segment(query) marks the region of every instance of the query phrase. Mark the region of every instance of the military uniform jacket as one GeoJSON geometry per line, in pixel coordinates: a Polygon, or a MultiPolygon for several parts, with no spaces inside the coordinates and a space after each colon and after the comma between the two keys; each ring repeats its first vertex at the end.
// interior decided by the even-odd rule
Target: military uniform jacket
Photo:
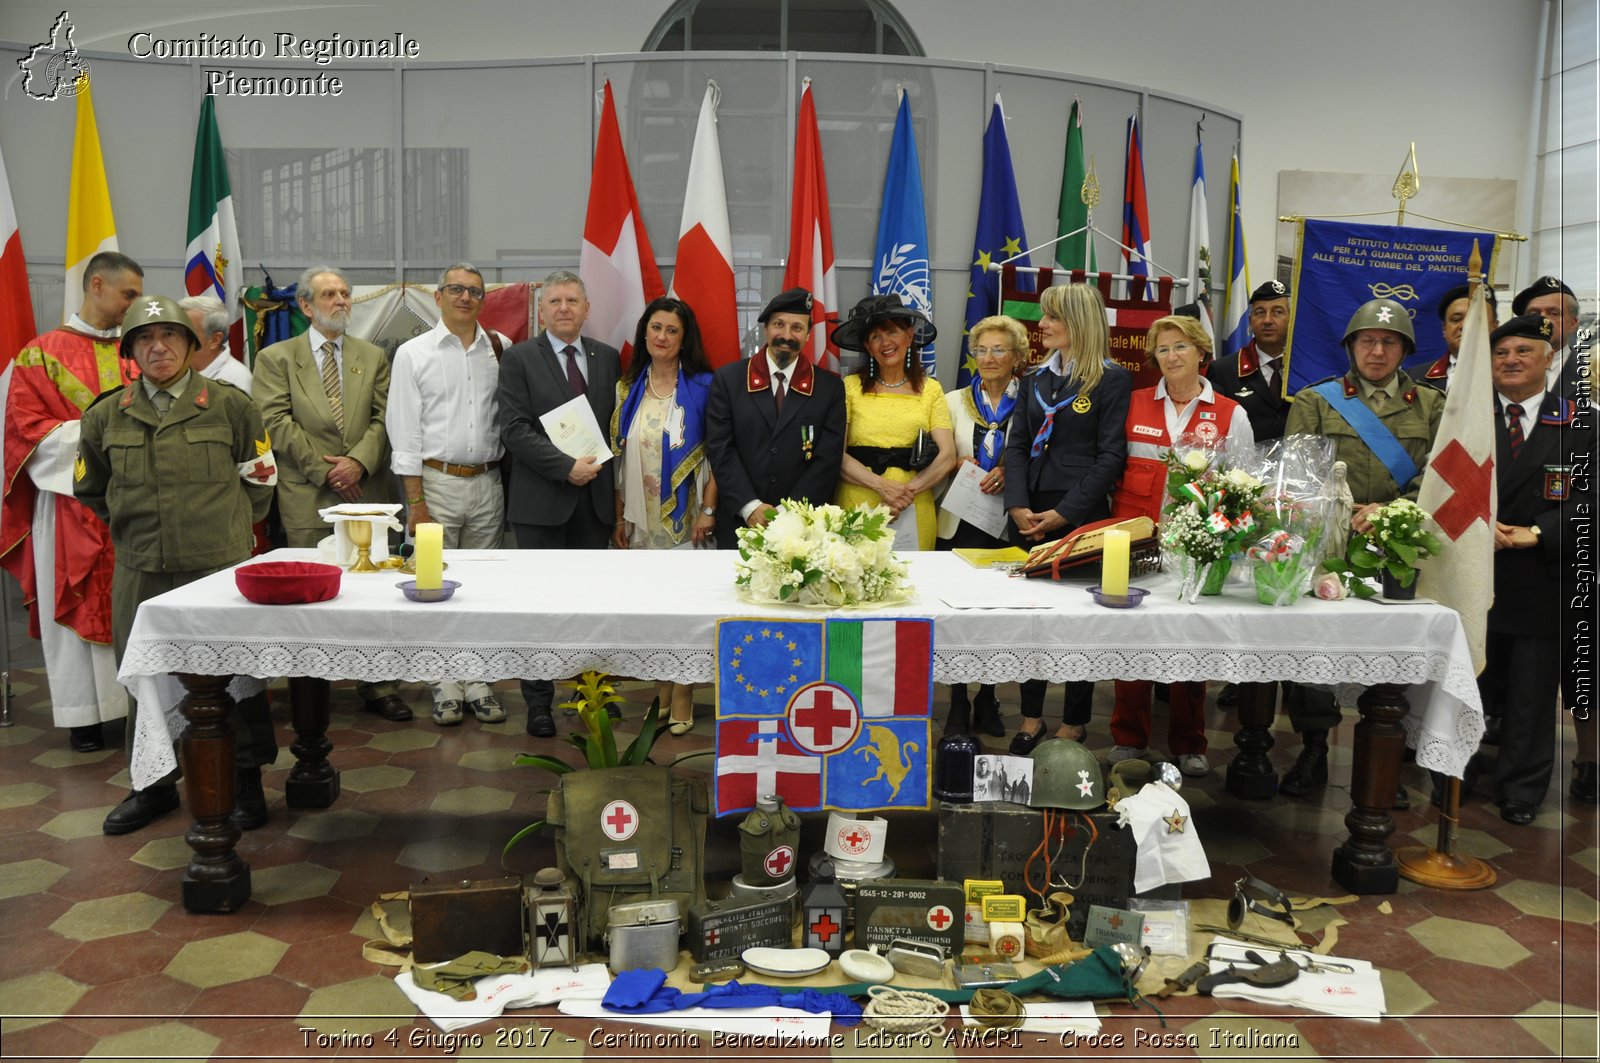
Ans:
{"type": "Polygon", "coordinates": [[[1536,426],[1512,459],[1503,405],[1496,400],[1496,479],[1499,523],[1539,529],[1539,545],[1523,549],[1501,549],[1494,554],[1495,600],[1488,619],[1489,630],[1510,634],[1556,637],[1559,629],[1564,545],[1570,562],[1576,561],[1572,549],[1576,536],[1561,525],[1584,479],[1582,455],[1593,453],[1593,412],[1579,414],[1574,403],[1556,394],[1546,392],[1536,426]]]}
{"type": "Polygon", "coordinates": [[[1261,369],[1259,353],[1253,341],[1237,354],[1220,359],[1211,365],[1206,374],[1216,393],[1232,400],[1244,408],[1249,418],[1257,442],[1279,438],[1284,434],[1291,403],[1281,396],[1282,366],[1280,362],[1279,380],[1269,386],[1261,369]]]}
{"type": "MultiPolygon", "coordinates": [[[[1347,480],[1353,499],[1358,506],[1373,502],[1387,502],[1403,496],[1415,502],[1443,409],[1445,395],[1436,389],[1418,386],[1402,369],[1386,389],[1391,395],[1381,419],[1420,471],[1405,484],[1397,484],[1393,476],[1339,412],[1308,386],[1297,393],[1286,425],[1286,434],[1308,434],[1330,437],[1336,445],[1336,458],[1347,464],[1347,480]]],[[[1361,396],[1354,369],[1339,379],[1347,396],[1361,396]]]]}
{"type": "Polygon", "coordinates": [[[254,543],[252,524],[266,516],[276,475],[269,441],[259,411],[244,391],[192,372],[185,392],[162,419],[139,381],[102,395],[84,416],[74,483],[74,494],[109,525],[118,565],[149,572],[181,572],[214,569],[248,559],[254,543]],[[242,467],[255,479],[246,480],[242,467]]]}
{"type": "Polygon", "coordinates": [[[790,367],[792,376],[780,415],[771,388],[768,358],[764,350],[752,358],[720,367],[714,374],[707,409],[706,442],[718,491],[717,533],[719,546],[730,549],[736,545],[736,529],[745,525],[740,511],[752,501],[760,500],[774,505],[788,498],[821,504],[833,502],[845,448],[846,410],[843,382],[836,374],[814,367],[803,353],[790,367]]]}

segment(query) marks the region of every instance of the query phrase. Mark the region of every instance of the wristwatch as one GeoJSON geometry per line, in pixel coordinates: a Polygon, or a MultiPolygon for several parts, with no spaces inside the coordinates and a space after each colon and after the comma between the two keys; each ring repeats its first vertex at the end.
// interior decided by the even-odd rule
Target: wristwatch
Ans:
{"type": "Polygon", "coordinates": [[[708,517],[715,516],[716,509],[711,506],[701,506],[701,514],[708,517]]]}
{"type": "Polygon", "coordinates": [[[1530,525],[1529,530],[1536,544],[1541,541],[1541,531],[1538,525],[1530,525]]]}

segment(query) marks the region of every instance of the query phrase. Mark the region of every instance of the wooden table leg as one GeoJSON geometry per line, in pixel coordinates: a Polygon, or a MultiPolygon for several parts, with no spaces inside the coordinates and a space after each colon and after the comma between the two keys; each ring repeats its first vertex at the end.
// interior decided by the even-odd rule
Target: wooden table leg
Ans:
{"type": "Polygon", "coordinates": [[[1344,819],[1351,836],[1333,852],[1332,876],[1338,883],[1356,894],[1395,894],[1399,879],[1398,866],[1386,840],[1395,831],[1391,813],[1406,737],[1401,722],[1409,711],[1405,685],[1382,684],[1368,688],[1357,701],[1361,719],[1355,729],[1352,787],[1353,808],[1344,819]]]}
{"type": "Polygon", "coordinates": [[[177,674],[187,693],[178,707],[187,722],[182,736],[181,751],[187,804],[195,820],[186,837],[193,853],[180,887],[185,910],[194,913],[223,913],[237,911],[251,894],[250,868],[234,850],[241,834],[230,818],[235,799],[236,750],[230,716],[235,706],[227,688],[232,676],[177,674]]]}
{"type": "Polygon", "coordinates": [[[333,747],[326,734],[330,718],[330,684],[328,680],[305,677],[290,677],[289,684],[292,724],[297,736],[290,750],[297,759],[285,784],[286,805],[293,808],[329,808],[340,793],[340,775],[327,758],[333,747]]]}
{"type": "Polygon", "coordinates": [[[1279,683],[1241,683],[1237,685],[1238,695],[1237,710],[1240,728],[1235,737],[1236,753],[1228,768],[1225,779],[1225,789],[1231,795],[1244,799],[1269,799],[1277,793],[1279,778],[1267,754],[1276,745],[1270,729],[1274,720],[1279,683]]]}

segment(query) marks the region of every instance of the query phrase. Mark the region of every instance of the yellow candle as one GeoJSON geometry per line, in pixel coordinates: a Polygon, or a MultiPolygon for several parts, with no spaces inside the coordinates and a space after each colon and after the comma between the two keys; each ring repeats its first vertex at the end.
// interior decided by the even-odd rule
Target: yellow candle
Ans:
{"type": "Polygon", "coordinates": [[[1109,529],[1104,532],[1101,589],[1104,596],[1125,597],[1128,591],[1130,543],[1131,539],[1129,531],[1118,529],[1109,529]]]}
{"type": "Polygon", "coordinates": [[[415,556],[416,586],[418,590],[436,590],[441,588],[443,567],[442,554],[442,525],[435,523],[419,523],[415,529],[415,556]]]}

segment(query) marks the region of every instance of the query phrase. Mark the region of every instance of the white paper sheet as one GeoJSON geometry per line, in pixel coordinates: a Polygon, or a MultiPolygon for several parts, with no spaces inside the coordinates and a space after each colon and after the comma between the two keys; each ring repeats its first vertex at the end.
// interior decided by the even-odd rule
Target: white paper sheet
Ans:
{"type": "Polygon", "coordinates": [[[814,1014],[797,1009],[778,1007],[743,1009],[692,1008],[676,1011],[642,1014],[610,1011],[597,1000],[562,999],[559,1008],[564,1015],[621,1022],[634,1026],[653,1026],[744,1035],[774,1044],[780,1042],[797,1044],[825,1041],[830,1033],[831,1017],[824,1014],[814,1014]]]}
{"type": "Polygon", "coordinates": [[[914,506],[906,508],[889,526],[895,531],[891,547],[894,551],[916,551],[920,549],[919,543],[917,511],[914,506]]]}
{"type": "Polygon", "coordinates": [[[552,442],[564,453],[574,458],[593,456],[602,464],[614,456],[585,396],[578,396],[540,416],[540,421],[552,442]]]}
{"type": "MultiPolygon", "coordinates": [[[[1376,1022],[1386,1011],[1386,1000],[1379,970],[1368,961],[1345,957],[1294,954],[1294,958],[1303,965],[1308,961],[1346,966],[1354,970],[1350,973],[1323,973],[1303,970],[1291,983],[1273,988],[1254,987],[1238,981],[1218,986],[1212,991],[1215,998],[1239,998],[1266,1004],[1283,1005],[1344,1017],[1376,1022]]],[[[1273,950],[1217,935],[1213,946],[1226,957],[1243,957],[1244,950],[1255,949],[1271,961],[1278,958],[1273,950]]],[[[1212,958],[1210,962],[1211,974],[1227,968],[1226,961],[1212,958]]]]}
{"type": "Polygon", "coordinates": [[[974,462],[963,461],[959,465],[939,507],[996,538],[1003,536],[1006,523],[1006,515],[1001,494],[985,494],[980,487],[986,473],[974,462]]]}

